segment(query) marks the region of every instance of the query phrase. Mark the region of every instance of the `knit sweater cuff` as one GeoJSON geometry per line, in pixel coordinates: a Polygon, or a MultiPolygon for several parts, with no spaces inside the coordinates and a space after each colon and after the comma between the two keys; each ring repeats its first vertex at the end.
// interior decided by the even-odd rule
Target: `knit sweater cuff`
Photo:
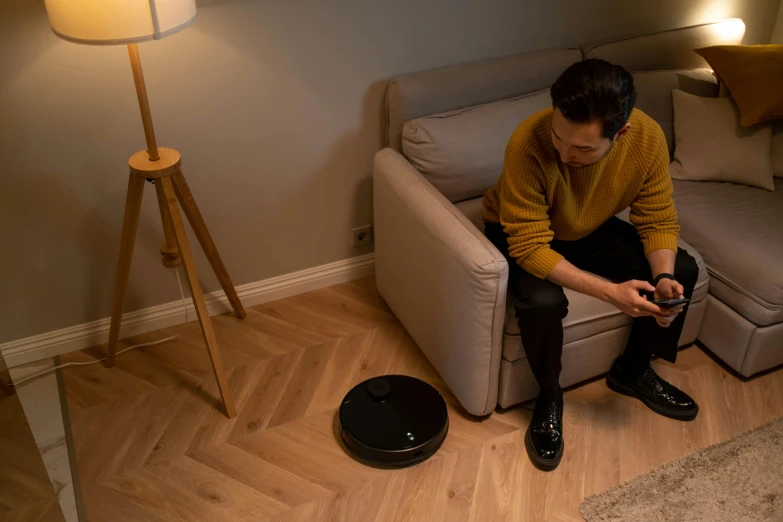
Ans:
{"type": "Polygon", "coordinates": [[[520,266],[529,273],[541,279],[545,279],[563,257],[563,256],[547,246],[536,250],[519,262],[520,266]]]}
{"type": "Polygon", "coordinates": [[[653,252],[658,250],[667,249],[677,252],[678,250],[678,234],[670,232],[653,232],[648,234],[642,239],[645,255],[648,255],[653,252]]]}

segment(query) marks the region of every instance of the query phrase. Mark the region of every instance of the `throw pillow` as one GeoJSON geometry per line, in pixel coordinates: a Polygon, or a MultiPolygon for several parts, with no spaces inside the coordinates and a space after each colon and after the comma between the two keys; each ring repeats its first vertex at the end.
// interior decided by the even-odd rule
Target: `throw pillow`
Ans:
{"type": "Polygon", "coordinates": [[[675,147],[674,160],[670,166],[671,178],[692,181],[723,181],[747,185],[774,191],[774,185],[770,153],[772,128],[771,124],[761,124],[747,129],[740,125],[737,108],[729,98],[703,98],[675,90],[671,92],[673,97],[675,147]]]}
{"type": "Polygon", "coordinates": [[[718,91],[713,71],[706,69],[645,71],[633,73],[634,84],[637,94],[635,106],[654,119],[661,127],[665,136],[670,155],[674,152],[673,113],[671,92],[678,89],[691,94],[706,97],[715,97],[718,91]]]}
{"type": "Polygon", "coordinates": [[[783,121],[775,124],[773,128],[772,143],[771,151],[773,172],[775,177],[783,178],[783,121]]]}
{"type": "MultiPolygon", "coordinates": [[[[774,177],[783,178],[783,121],[778,121],[773,125],[772,136],[771,157],[774,177]]],[[[720,83],[719,88],[719,97],[730,97],[730,94],[724,83],[720,83]]]]}
{"type": "Polygon", "coordinates": [[[742,125],[748,127],[761,122],[783,119],[783,65],[783,44],[777,45],[768,44],[752,46],[722,45],[695,49],[710,65],[721,82],[725,84],[740,111],[742,125]]]}
{"type": "Polygon", "coordinates": [[[548,89],[513,99],[504,100],[415,119],[404,123],[402,134],[402,149],[409,162],[448,199],[453,203],[482,195],[495,184],[502,171],[505,149],[514,130],[529,116],[552,105],[548,89]]]}

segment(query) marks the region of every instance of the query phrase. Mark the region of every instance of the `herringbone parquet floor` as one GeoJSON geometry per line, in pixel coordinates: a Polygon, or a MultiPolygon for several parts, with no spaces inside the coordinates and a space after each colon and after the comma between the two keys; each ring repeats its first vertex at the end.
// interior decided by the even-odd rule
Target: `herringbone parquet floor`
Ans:
{"type": "MultiPolygon", "coordinates": [[[[677,365],[655,362],[661,374],[693,394],[702,405],[698,420],[685,424],[657,416],[633,400],[611,393],[600,379],[566,393],[565,425],[566,451],[561,467],[548,475],[534,469],[525,454],[522,438],[531,413],[527,405],[478,419],[465,414],[375,290],[373,278],[332,287],[249,309],[244,322],[227,315],[213,318],[240,415],[232,421],[222,416],[207,355],[196,322],[125,340],[129,344],[178,334],[178,341],[125,354],[111,371],[99,365],[66,368],[64,375],[88,520],[99,522],[143,521],[382,522],[472,522],[540,520],[582,520],[577,507],[585,496],[608,489],[658,465],[783,415],[783,372],[775,371],[743,383],[695,346],[681,352],[677,365]],[[389,471],[366,467],[348,457],[338,441],[335,412],[344,393],[365,378],[388,373],[410,374],[431,381],[445,396],[450,408],[451,430],[438,455],[413,468],[389,471]]],[[[100,348],[70,355],[66,360],[86,361],[103,354],[100,348]]]]}

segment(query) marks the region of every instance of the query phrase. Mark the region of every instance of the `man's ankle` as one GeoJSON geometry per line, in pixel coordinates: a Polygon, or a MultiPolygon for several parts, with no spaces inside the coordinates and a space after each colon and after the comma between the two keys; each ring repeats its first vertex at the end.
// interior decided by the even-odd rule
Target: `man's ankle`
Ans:
{"type": "Polygon", "coordinates": [[[537,399],[537,403],[539,401],[553,402],[561,404],[563,403],[563,394],[561,390],[559,393],[555,392],[551,392],[545,393],[542,391],[537,399]]]}
{"type": "Polygon", "coordinates": [[[625,358],[621,357],[616,360],[616,364],[624,376],[629,377],[636,377],[641,376],[650,365],[650,358],[625,358]]]}

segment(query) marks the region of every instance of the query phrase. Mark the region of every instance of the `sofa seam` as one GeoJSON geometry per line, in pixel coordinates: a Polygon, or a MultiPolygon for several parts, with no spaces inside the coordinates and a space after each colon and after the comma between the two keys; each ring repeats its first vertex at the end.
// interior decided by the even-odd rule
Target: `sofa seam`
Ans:
{"type": "Polygon", "coordinates": [[[711,277],[714,277],[734,290],[765,308],[774,312],[778,312],[783,310],[783,305],[779,305],[776,307],[771,303],[769,303],[746,290],[726,277],[716,272],[708,266],[707,269],[711,277]]]}
{"type": "MultiPolygon", "coordinates": [[[[719,22],[708,22],[679,28],[657,31],[636,36],[631,36],[623,38],[579,46],[579,49],[582,53],[583,59],[587,59],[587,54],[596,49],[603,46],[632,40],[643,37],[654,36],[665,33],[669,33],[678,32],[699,27],[708,26],[727,21],[741,19],[737,17],[733,17],[719,22]],[[587,45],[593,45],[590,47],[587,45]]],[[[635,73],[640,71],[631,71],[635,73]]]]}
{"type": "MultiPolygon", "coordinates": [[[[493,261],[498,268],[496,271],[495,286],[495,301],[493,305],[493,310],[492,321],[490,327],[490,350],[488,378],[487,382],[484,411],[490,408],[489,400],[492,377],[492,362],[494,357],[494,353],[496,340],[495,326],[498,310],[498,304],[500,284],[500,279],[499,262],[495,260],[493,261]]],[[[499,387],[500,369],[498,366],[498,385],[499,387]]],[[[489,413],[485,413],[484,415],[492,414],[490,409],[489,413]]],[[[502,357],[502,343],[501,345],[501,359],[502,357]]],[[[495,402],[497,405],[497,397],[495,402]]],[[[502,327],[501,332],[504,330],[502,327]]],[[[505,306],[503,308],[505,311],[505,306]]]]}
{"type": "Polygon", "coordinates": [[[742,372],[745,368],[745,364],[748,357],[749,349],[753,342],[753,340],[757,333],[760,325],[757,325],[743,316],[737,312],[743,318],[755,326],[748,341],[748,344],[745,348],[742,360],[739,366],[738,374],[742,374],[742,372]]]}
{"type": "MultiPolygon", "coordinates": [[[[409,121],[413,121],[423,119],[432,119],[443,120],[496,103],[517,101],[521,99],[544,93],[548,93],[551,89],[545,88],[540,90],[520,95],[470,106],[428,115],[422,116],[409,121]]],[[[466,198],[470,200],[474,198],[466,198]]]]}

